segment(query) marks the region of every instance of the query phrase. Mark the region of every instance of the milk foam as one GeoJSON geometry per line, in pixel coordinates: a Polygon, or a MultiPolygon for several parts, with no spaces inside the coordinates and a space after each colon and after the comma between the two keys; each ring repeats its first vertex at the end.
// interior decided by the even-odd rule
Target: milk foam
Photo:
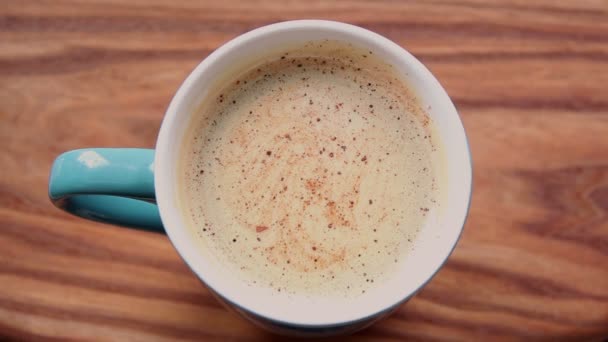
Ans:
{"type": "Polygon", "coordinates": [[[205,100],[184,140],[180,169],[184,181],[180,190],[182,205],[192,228],[204,248],[211,248],[218,262],[253,286],[269,286],[278,292],[335,296],[357,296],[387,277],[413,246],[430,209],[437,206],[439,172],[435,156],[438,148],[429,119],[406,84],[372,53],[336,41],[311,42],[288,53],[279,54],[226,83],[205,100]]]}

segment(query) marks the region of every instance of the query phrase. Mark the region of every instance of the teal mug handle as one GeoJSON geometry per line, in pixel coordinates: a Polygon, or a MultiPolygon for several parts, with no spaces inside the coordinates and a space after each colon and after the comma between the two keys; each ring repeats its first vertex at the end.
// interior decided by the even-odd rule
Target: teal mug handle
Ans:
{"type": "Polygon", "coordinates": [[[52,167],[49,182],[49,196],[54,205],[72,214],[92,220],[146,230],[158,232],[164,232],[158,208],[155,202],[154,177],[154,149],[106,148],[89,148],[66,152],[57,157],[52,167]]]}

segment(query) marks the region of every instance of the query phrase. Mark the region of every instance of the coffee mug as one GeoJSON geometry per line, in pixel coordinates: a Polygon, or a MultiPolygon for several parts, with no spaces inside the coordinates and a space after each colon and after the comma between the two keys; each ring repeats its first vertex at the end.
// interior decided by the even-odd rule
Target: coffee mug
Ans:
{"type": "Polygon", "coordinates": [[[445,262],[457,243],[467,216],[471,196],[472,168],[466,135],[456,109],[444,89],[429,71],[413,56],[393,42],[377,34],[359,27],[337,22],[317,20],[299,20],[279,23],[259,28],[235,38],[219,48],[200,63],[181,85],[171,102],[162,123],[155,150],[135,149],[88,148],[66,152],[58,157],[53,164],[49,182],[49,197],[56,206],[73,214],[92,220],[166,233],[181,257],[218,299],[254,323],[278,333],[307,336],[349,333],[367,326],[389,313],[411,297],[435,275],[445,262]],[[402,268],[375,292],[347,300],[314,300],[273,296],[261,289],[248,287],[233,278],[196,246],[177,202],[177,169],[181,140],[193,114],[209,90],[210,84],[229,73],[233,66],[286,45],[325,39],[344,41],[373,51],[407,79],[435,124],[445,149],[447,187],[443,201],[443,213],[430,228],[421,230],[414,250],[408,254],[402,268]]]}

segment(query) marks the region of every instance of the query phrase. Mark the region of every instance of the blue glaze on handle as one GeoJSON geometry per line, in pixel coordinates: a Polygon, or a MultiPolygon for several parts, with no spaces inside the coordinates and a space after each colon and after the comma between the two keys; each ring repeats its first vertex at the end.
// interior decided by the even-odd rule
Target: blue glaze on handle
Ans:
{"type": "Polygon", "coordinates": [[[62,154],[55,161],[52,168],[49,183],[49,197],[56,206],[78,216],[97,221],[164,233],[158,209],[155,203],[154,178],[154,150],[149,149],[101,148],[91,148],[70,151],[62,154]]]}

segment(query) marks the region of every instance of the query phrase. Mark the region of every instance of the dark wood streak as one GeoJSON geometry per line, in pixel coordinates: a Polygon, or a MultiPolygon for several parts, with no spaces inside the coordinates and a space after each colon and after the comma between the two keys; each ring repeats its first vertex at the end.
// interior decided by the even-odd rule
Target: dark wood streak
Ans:
{"type": "MultiPolygon", "coordinates": [[[[25,57],[18,59],[0,59],[0,72],[7,76],[20,75],[60,74],[88,69],[101,65],[107,65],[132,61],[143,62],[165,60],[189,60],[198,61],[207,56],[212,51],[203,49],[134,50],[128,50],[111,48],[105,49],[82,47],[71,47],[60,53],[31,57],[25,57]]],[[[579,59],[600,62],[608,62],[608,52],[600,51],[540,51],[526,52],[499,51],[495,52],[470,52],[441,54],[421,53],[415,53],[422,62],[441,63],[478,63],[511,60],[568,60],[579,59]]]]}
{"type": "MultiPolygon", "coordinates": [[[[509,314],[518,317],[526,317],[532,319],[566,325],[571,325],[574,323],[571,320],[563,318],[557,315],[543,312],[527,308],[521,308],[506,304],[486,303],[481,300],[474,302],[467,298],[463,298],[459,296],[446,296],[443,290],[430,287],[432,288],[425,288],[418,296],[423,299],[437,304],[451,307],[455,309],[468,311],[492,313],[501,312],[509,314]]],[[[593,328],[598,328],[602,326],[603,322],[587,321],[578,321],[575,325],[593,328]]],[[[451,268],[448,264],[447,268],[451,268]]]]}
{"type": "MultiPolygon", "coordinates": [[[[499,322],[495,324],[480,324],[473,322],[439,316],[439,315],[430,317],[419,311],[404,312],[399,311],[390,318],[412,323],[419,322],[443,328],[452,327],[456,330],[463,329],[470,331],[474,331],[473,336],[479,336],[471,340],[478,340],[482,336],[489,335],[498,336],[497,340],[523,340],[527,341],[531,340],[536,341],[591,341],[600,340],[606,335],[601,330],[605,323],[599,321],[597,325],[590,327],[589,331],[574,333],[566,338],[564,334],[553,334],[546,332],[540,333],[523,329],[510,329],[499,322]]],[[[577,324],[571,323],[573,327],[573,331],[577,328],[577,324]]],[[[425,335],[424,341],[428,339],[425,335]]],[[[421,296],[420,300],[424,301],[421,296]]]]}
{"type": "Polygon", "coordinates": [[[399,22],[374,22],[358,21],[353,23],[373,31],[380,32],[392,38],[412,38],[418,36],[423,36],[429,39],[452,37],[485,37],[494,39],[541,40],[553,40],[562,41],[566,40],[590,42],[604,42],[608,41],[608,35],[601,30],[595,30],[590,29],[577,31],[571,30],[555,31],[545,28],[538,28],[519,26],[514,24],[483,22],[464,22],[452,23],[448,21],[438,22],[419,21],[399,22]]]}
{"type": "Polygon", "coordinates": [[[561,241],[573,243],[585,246],[587,248],[591,248],[608,257],[608,241],[604,238],[598,235],[585,233],[586,232],[560,232],[548,234],[539,224],[531,224],[526,226],[527,230],[533,233],[550,239],[561,240],[561,241]]]}
{"type": "Polygon", "coordinates": [[[576,16],[602,18],[608,14],[608,12],[597,9],[576,8],[572,7],[568,8],[562,8],[554,6],[538,5],[536,3],[532,3],[524,5],[520,5],[511,3],[472,2],[470,1],[451,1],[423,0],[424,3],[429,4],[442,5],[450,7],[459,7],[465,9],[481,9],[488,10],[511,11],[517,12],[524,11],[528,13],[533,12],[540,14],[557,14],[569,17],[576,16]]]}
{"type": "Polygon", "coordinates": [[[124,317],[117,317],[101,312],[94,312],[84,309],[64,309],[40,303],[35,303],[20,301],[16,299],[0,297],[0,307],[12,311],[49,318],[57,320],[65,320],[95,324],[108,325],[120,328],[134,329],[144,331],[148,333],[162,335],[167,337],[196,339],[220,337],[203,328],[194,329],[182,326],[179,327],[159,321],[148,321],[124,317]]]}
{"type": "MultiPolygon", "coordinates": [[[[120,294],[147,299],[162,300],[184,303],[197,306],[221,307],[218,301],[203,292],[203,286],[198,292],[184,292],[164,287],[157,287],[146,286],[145,279],[139,284],[118,283],[116,281],[93,278],[72,274],[46,270],[36,269],[30,269],[8,265],[0,265],[0,274],[8,274],[21,277],[54,284],[63,284],[76,287],[104,292],[120,294]]],[[[155,285],[162,286],[162,284],[155,285]]]]}
{"type": "Polygon", "coordinates": [[[592,294],[583,292],[571,286],[559,283],[553,280],[536,278],[532,276],[513,272],[509,270],[468,263],[458,260],[450,260],[448,267],[461,273],[473,275],[477,274],[496,279],[501,279],[504,284],[514,291],[532,296],[537,296],[550,298],[573,299],[583,299],[601,302],[605,302],[608,306],[608,296],[592,294]]]}
{"type": "MultiPolygon", "coordinates": [[[[201,19],[182,18],[125,16],[119,17],[97,17],[41,16],[37,17],[13,16],[0,17],[0,30],[11,32],[33,32],[39,30],[43,30],[47,32],[79,32],[83,33],[120,32],[215,32],[238,34],[252,29],[259,26],[293,18],[274,18],[266,21],[242,19],[231,21],[228,25],[226,21],[209,18],[201,19]]],[[[576,30],[554,30],[538,27],[527,27],[510,23],[488,22],[480,22],[418,21],[412,20],[407,22],[373,19],[375,20],[356,20],[351,23],[392,36],[399,35],[414,36],[418,34],[423,34],[429,38],[436,36],[455,36],[555,40],[570,40],[590,42],[608,42],[608,36],[605,32],[592,27],[576,30]]]]}
{"type": "MultiPolygon", "coordinates": [[[[421,334],[420,331],[404,329],[403,331],[396,331],[393,329],[384,328],[391,325],[392,321],[401,321],[401,318],[394,316],[389,316],[391,317],[380,322],[356,335],[356,337],[361,337],[363,341],[368,340],[386,339],[392,341],[414,341],[422,339],[425,341],[440,341],[440,339],[434,338],[426,334],[421,334]]],[[[346,338],[347,342],[350,339],[346,338]]],[[[332,339],[328,339],[329,342],[332,339]]]]}
{"type": "Polygon", "coordinates": [[[184,263],[179,259],[164,259],[130,253],[120,252],[119,250],[99,245],[87,240],[78,239],[68,234],[64,234],[41,227],[42,226],[35,227],[19,222],[11,221],[7,222],[0,219],[0,224],[2,227],[2,235],[28,245],[34,250],[43,251],[48,253],[87,259],[98,261],[106,261],[119,260],[124,264],[162,270],[169,270],[175,273],[190,274],[190,271],[184,263]]]}
{"type": "Polygon", "coordinates": [[[608,237],[601,235],[601,228],[606,226],[608,222],[608,165],[587,165],[585,166],[574,166],[566,168],[547,170],[541,172],[527,171],[518,171],[517,175],[525,179],[530,185],[531,190],[530,194],[544,203],[550,212],[542,221],[528,222],[523,225],[527,231],[551,239],[556,239],[583,245],[607,256],[608,256],[608,237]]]}
{"type": "Polygon", "coordinates": [[[36,32],[40,30],[47,32],[113,33],[126,32],[191,32],[195,33],[210,32],[235,35],[269,23],[266,21],[262,22],[254,20],[240,20],[228,22],[224,20],[208,18],[202,19],[196,18],[165,16],[160,15],[156,17],[136,16],[132,15],[111,17],[83,16],[19,16],[12,15],[0,17],[0,30],[14,32],[36,32]]]}
{"type": "Polygon", "coordinates": [[[109,49],[80,47],[76,48],[69,48],[62,52],[53,55],[49,54],[35,57],[25,57],[17,59],[0,59],[0,72],[4,75],[8,76],[13,75],[19,75],[62,74],[90,69],[102,65],[108,65],[127,62],[135,62],[139,63],[144,62],[164,60],[180,61],[183,60],[191,60],[196,61],[201,60],[209,54],[209,50],[194,49],[190,50],[131,50],[109,49]]]}
{"type": "MultiPolygon", "coordinates": [[[[466,320],[467,319],[456,319],[447,317],[440,315],[427,315],[422,312],[406,312],[398,311],[392,315],[393,317],[404,321],[426,323],[443,327],[453,326],[460,328],[469,329],[473,331],[480,329],[479,323],[466,320]]],[[[497,336],[506,335],[514,336],[515,332],[500,322],[495,322],[491,324],[484,324],[481,328],[486,333],[497,336]]],[[[523,337],[532,337],[534,334],[529,334],[524,331],[518,330],[517,334],[523,337]]]]}
{"type": "MultiPolygon", "coordinates": [[[[481,324],[475,322],[451,318],[443,317],[439,315],[427,316],[422,312],[408,312],[406,313],[398,312],[393,315],[398,319],[410,322],[419,322],[440,327],[452,327],[457,331],[461,329],[473,332],[470,335],[475,337],[470,340],[483,340],[482,336],[490,335],[497,336],[495,340],[524,341],[601,341],[606,335],[606,332],[602,332],[603,325],[597,326],[596,329],[590,331],[571,333],[570,336],[564,333],[558,334],[551,333],[546,331],[542,332],[537,332],[524,329],[511,329],[499,320],[490,324],[487,323],[481,324]]],[[[576,331],[573,326],[573,331],[576,331]]]]}
{"type": "Polygon", "coordinates": [[[75,341],[79,341],[75,338],[61,337],[56,337],[40,334],[34,333],[26,329],[20,329],[16,328],[11,325],[0,322],[0,341],[41,341],[54,342],[75,341]]]}
{"type": "Polygon", "coordinates": [[[557,110],[584,111],[604,113],[608,110],[608,100],[601,98],[591,98],[576,96],[574,95],[570,98],[530,97],[525,98],[521,97],[517,97],[485,98],[467,98],[459,96],[453,96],[452,99],[458,109],[471,110],[490,109],[494,108],[499,109],[530,110],[557,110]]]}
{"type": "MultiPolygon", "coordinates": [[[[0,202],[1,208],[8,209],[8,208],[13,209],[24,208],[24,211],[31,214],[39,214],[49,211],[44,209],[44,205],[41,206],[37,204],[35,199],[29,198],[22,192],[17,191],[20,187],[15,184],[0,184],[0,202]]],[[[15,115],[13,120],[8,119],[5,113],[0,113],[0,119],[5,123],[11,121],[15,124],[20,115],[15,115]]],[[[58,213],[52,213],[51,215],[55,217],[59,217],[58,213]]],[[[3,219],[0,215],[0,221],[3,219]]]]}
{"type": "Polygon", "coordinates": [[[580,60],[604,63],[608,63],[608,51],[599,50],[595,51],[559,50],[553,50],[551,51],[502,51],[480,52],[459,52],[437,53],[418,53],[414,54],[423,62],[442,63],[472,63],[516,61],[537,60],[545,62],[548,60],[580,60]]]}

